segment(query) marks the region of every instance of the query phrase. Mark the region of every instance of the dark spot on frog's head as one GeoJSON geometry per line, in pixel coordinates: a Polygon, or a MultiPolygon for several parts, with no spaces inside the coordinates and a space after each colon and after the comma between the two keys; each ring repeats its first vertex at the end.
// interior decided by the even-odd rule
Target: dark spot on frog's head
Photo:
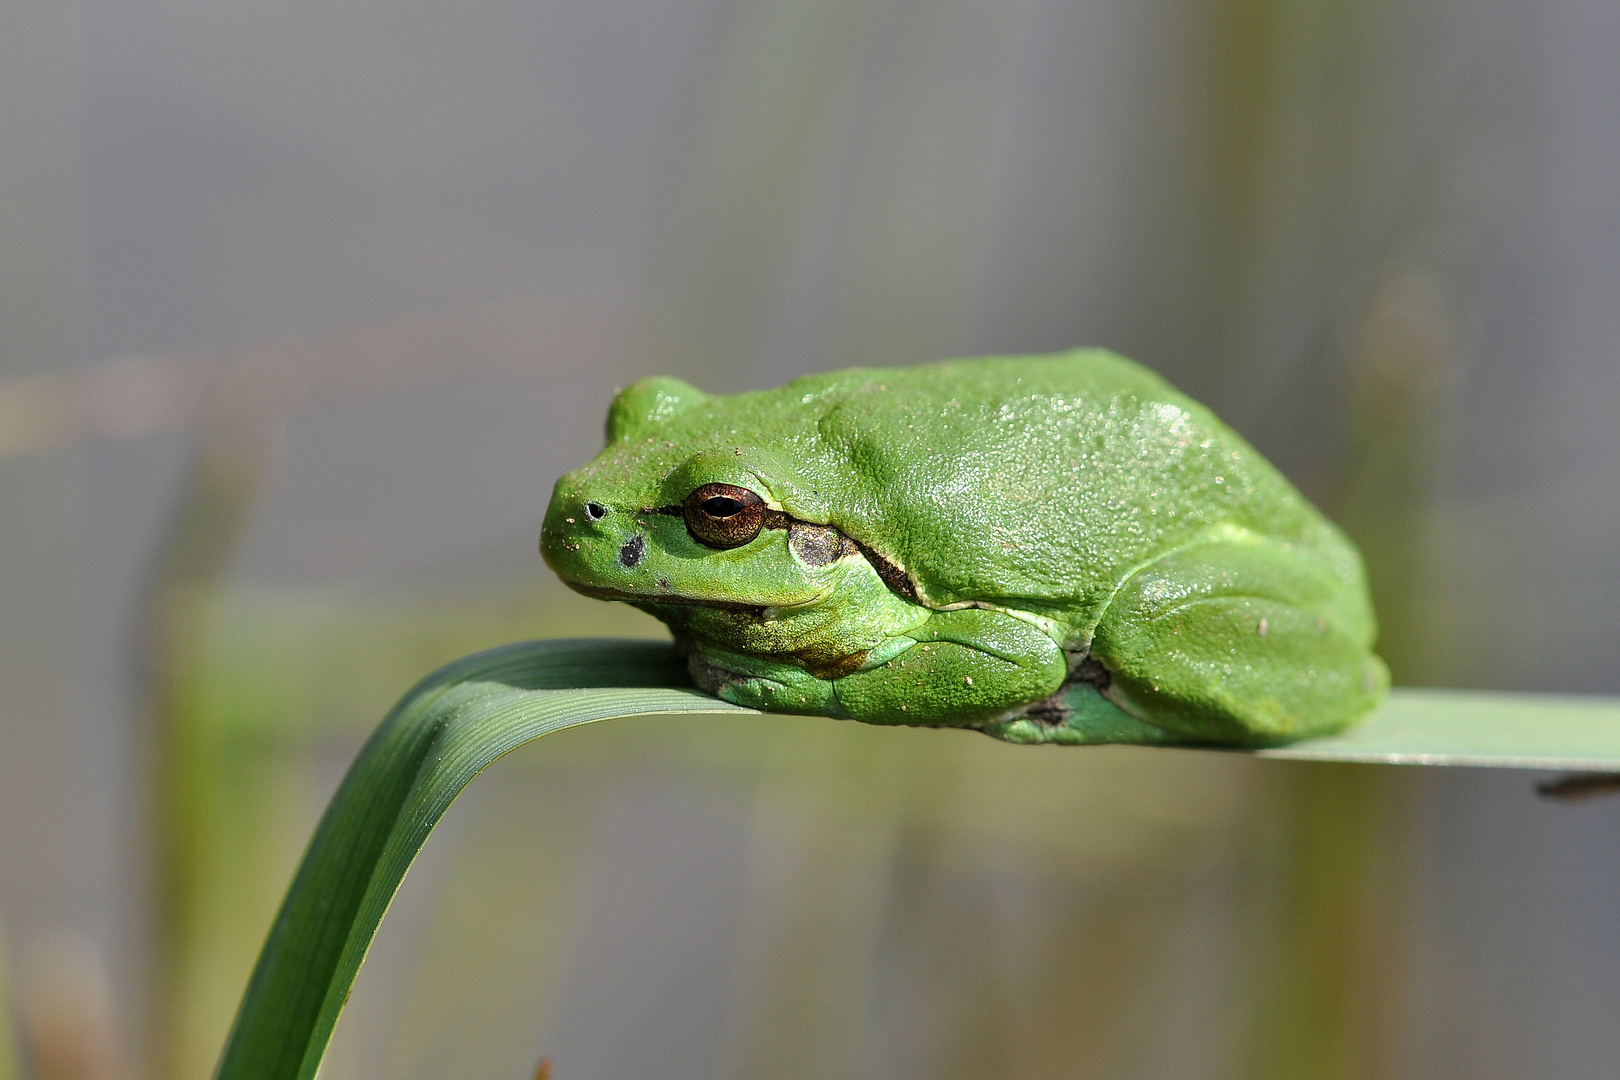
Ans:
{"type": "Polygon", "coordinates": [[[645,551],[644,537],[638,534],[633,536],[621,547],[618,558],[622,566],[627,569],[633,569],[642,561],[645,551]]]}

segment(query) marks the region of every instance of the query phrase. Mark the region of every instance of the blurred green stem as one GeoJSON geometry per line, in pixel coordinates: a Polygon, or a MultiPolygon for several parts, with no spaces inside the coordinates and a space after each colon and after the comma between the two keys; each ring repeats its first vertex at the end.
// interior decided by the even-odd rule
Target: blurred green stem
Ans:
{"type": "Polygon", "coordinates": [[[273,441],[271,425],[261,422],[209,430],[201,437],[190,472],[183,483],[149,587],[145,608],[145,670],[149,679],[153,798],[158,859],[157,992],[151,995],[154,1077],[202,1077],[211,1066],[220,1028],[226,1007],[196,992],[210,982],[197,968],[231,960],[205,946],[205,922],[230,915],[211,902],[210,886],[218,885],[216,833],[233,819],[223,811],[233,794],[219,747],[221,720],[185,706],[201,675],[214,605],[267,470],[273,441]]]}
{"type": "MultiPolygon", "coordinates": [[[[1355,1080],[1382,1075],[1380,1052],[1403,985],[1399,954],[1383,947],[1405,890],[1400,868],[1380,840],[1396,829],[1409,776],[1397,770],[1310,765],[1281,771],[1271,821],[1259,822],[1259,889],[1247,941],[1247,989],[1231,1075],[1242,1080],[1355,1080]]],[[[1343,102],[1343,121],[1356,118],[1356,85],[1332,87],[1335,72],[1364,70],[1374,41],[1360,31],[1383,5],[1365,0],[1326,0],[1304,5],[1268,0],[1217,0],[1213,5],[1211,112],[1218,258],[1236,271],[1221,275],[1219,311],[1262,311],[1267,303],[1243,291],[1263,284],[1266,260],[1286,257],[1286,240],[1266,232],[1286,216],[1275,204],[1294,171],[1331,163],[1353,131],[1300,128],[1296,116],[1300,99],[1315,94],[1343,102]]],[[[1434,454],[1435,371],[1445,358],[1439,339],[1401,317],[1409,291],[1391,296],[1369,316],[1359,353],[1351,359],[1354,401],[1337,513],[1367,555],[1383,635],[1380,650],[1400,683],[1422,667],[1421,530],[1434,454]]],[[[1255,362],[1237,357],[1261,339],[1223,326],[1240,381],[1255,362]]],[[[1318,228],[1315,243],[1292,254],[1295,273],[1309,273],[1331,238],[1318,228]]]]}
{"type": "Polygon", "coordinates": [[[1454,321],[1443,281],[1433,274],[1389,274],[1374,290],[1352,360],[1347,456],[1335,515],[1362,549],[1379,624],[1379,654],[1388,662],[1396,684],[1434,685],[1443,680],[1437,643],[1445,634],[1436,617],[1428,524],[1436,494],[1439,411],[1452,351],[1454,321]]]}
{"type": "Polygon", "coordinates": [[[1265,855],[1276,871],[1257,875],[1271,893],[1251,909],[1251,978],[1255,988],[1240,1030],[1239,1057],[1229,1075],[1244,1080],[1366,1080],[1387,1075],[1403,979],[1399,940],[1403,862],[1399,840],[1407,777],[1403,770],[1310,763],[1282,774],[1276,821],[1262,831],[1274,846],[1265,855]]]}
{"type": "Polygon", "coordinates": [[[11,989],[9,956],[3,928],[0,928],[0,1080],[21,1080],[24,1074],[21,1065],[17,1035],[18,1014],[16,1001],[11,989]]]}

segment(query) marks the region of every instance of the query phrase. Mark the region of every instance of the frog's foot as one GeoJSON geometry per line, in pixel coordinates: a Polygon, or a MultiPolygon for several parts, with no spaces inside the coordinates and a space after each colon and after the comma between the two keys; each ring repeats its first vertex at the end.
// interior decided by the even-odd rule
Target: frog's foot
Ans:
{"type": "Polygon", "coordinates": [[[1050,743],[1064,745],[1124,744],[1153,745],[1187,743],[1187,736],[1145,722],[1129,714],[1103,695],[1112,683],[1111,673],[1097,660],[1086,655],[1076,658],[1070,666],[1070,674],[1061,687],[1049,696],[1028,706],[1017,716],[987,724],[977,725],[977,729],[995,738],[1018,744],[1050,743]]]}
{"type": "Polygon", "coordinates": [[[688,668],[694,682],[702,690],[733,704],[769,712],[842,716],[832,692],[832,684],[796,667],[755,657],[691,646],[687,656],[688,668]]]}
{"type": "Polygon", "coordinates": [[[1362,607],[1345,602],[1350,593],[1323,568],[1274,544],[1218,543],[1174,553],[1139,571],[1120,588],[1097,628],[1090,650],[1111,672],[1111,684],[1101,693],[1132,715],[1201,743],[1254,746],[1274,745],[1341,729],[1371,711],[1388,687],[1387,669],[1369,649],[1374,628],[1362,607]]]}

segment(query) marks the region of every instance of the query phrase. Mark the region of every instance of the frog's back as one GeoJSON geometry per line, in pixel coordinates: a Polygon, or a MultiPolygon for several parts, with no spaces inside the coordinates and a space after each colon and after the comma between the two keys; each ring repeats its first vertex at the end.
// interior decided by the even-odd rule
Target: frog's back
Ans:
{"type": "Polygon", "coordinates": [[[925,603],[940,607],[969,601],[1002,605],[1060,618],[1085,635],[1115,590],[1134,570],[1167,553],[1211,540],[1250,535],[1283,545],[1318,562],[1350,591],[1363,592],[1361,563],[1353,547],[1258,453],[1212,414],[1145,368],[1104,350],[1078,350],[1050,356],[956,360],[899,369],[854,369],[808,377],[759,396],[763,414],[807,407],[816,429],[794,438],[796,452],[824,459],[848,484],[829,505],[833,524],[906,570],[925,603]]]}

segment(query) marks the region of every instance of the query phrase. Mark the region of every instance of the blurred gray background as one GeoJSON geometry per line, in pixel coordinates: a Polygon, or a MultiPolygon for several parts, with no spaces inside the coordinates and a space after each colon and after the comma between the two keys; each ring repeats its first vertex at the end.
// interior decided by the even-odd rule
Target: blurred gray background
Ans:
{"type": "MultiPolygon", "coordinates": [[[[266,4],[183,0],[13,0],[0,10],[0,915],[24,1068],[41,1078],[205,1077],[273,906],[321,805],[366,730],[412,678],[460,652],[526,635],[661,632],[651,621],[562,593],[534,552],[552,478],[593,454],[613,387],[661,371],[721,392],[833,367],[1103,344],[1149,364],[1226,417],[1355,535],[1369,558],[1389,663],[1403,683],[1620,694],[1620,7],[1597,0],[1008,0],[415,0],[266,4]]],[[[526,1076],[549,1053],[559,1080],[735,1077],[1600,1077],[1620,1058],[1620,800],[1547,804],[1525,774],[1326,769],[1175,751],[1018,752],[975,737],[786,720],[577,733],[514,756],[472,789],[408,880],[338,1033],[326,1077],[526,1076]]]]}

